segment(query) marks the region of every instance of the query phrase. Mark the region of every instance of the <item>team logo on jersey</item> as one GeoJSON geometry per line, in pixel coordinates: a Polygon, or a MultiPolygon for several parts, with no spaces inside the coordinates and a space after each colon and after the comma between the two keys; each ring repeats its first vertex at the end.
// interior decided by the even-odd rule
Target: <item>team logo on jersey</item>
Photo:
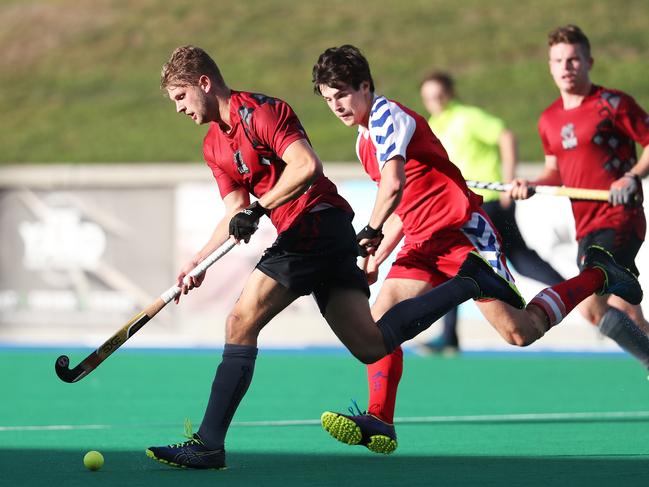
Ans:
{"type": "Polygon", "coordinates": [[[566,150],[574,149],[578,145],[578,141],[575,132],[575,128],[573,122],[565,125],[561,128],[562,147],[566,150]]]}
{"type": "Polygon", "coordinates": [[[615,110],[617,110],[621,100],[621,96],[618,94],[607,92],[603,92],[602,94],[602,98],[615,110]]]}
{"type": "Polygon", "coordinates": [[[238,171],[241,174],[246,174],[250,172],[250,170],[244,161],[240,150],[238,150],[234,152],[234,161],[238,171]]]}
{"type": "Polygon", "coordinates": [[[592,139],[593,144],[599,147],[607,155],[607,159],[602,166],[608,171],[617,174],[627,171],[636,164],[635,151],[635,142],[630,138],[615,129],[615,126],[610,118],[606,118],[599,123],[596,128],[597,129],[592,139]]]}
{"type": "Polygon", "coordinates": [[[248,107],[244,105],[244,106],[240,107],[239,110],[239,114],[242,121],[247,127],[250,127],[251,123],[252,115],[254,111],[254,108],[250,107],[248,107]]]}
{"type": "Polygon", "coordinates": [[[267,96],[262,94],[261,94],[254,93],[250,95],[261,105],[265,103],[270,103],[268,104],[274,105],[276,101],[276,99],[267,96]]]}
{"type": "Polygon", "coordinates": [[[239,114],[243,124],[244,132],[254,147],[262,144],[261,142],[255,138],[252,128],[252,119],[254,108],[243,105],[239,109],[239,114]]]}

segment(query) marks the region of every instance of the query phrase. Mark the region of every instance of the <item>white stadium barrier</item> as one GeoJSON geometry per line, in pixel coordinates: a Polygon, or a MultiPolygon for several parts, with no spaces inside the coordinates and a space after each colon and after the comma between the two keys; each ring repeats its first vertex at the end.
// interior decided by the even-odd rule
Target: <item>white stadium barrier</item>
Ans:
{"type": "MultiPolygon", "coordinates": [[[[208,168],[201,164],[117,164],[113,165],[55,165],[7,166],[0,169],[0,346],[46,346],[77,345],[95,348],[174,282],[178,269],[207,240],[224,209],[208,168]]],[[[223,342],[225,316],[264,248],[272,242],[276,233],[266,218],[249,244],[237,247],[210,269],[204,285],[183,298],[180,306],[169,305],[128,342],[126,346],[153,347],[221,347],[223,342]]],[[[517,204],[517,220],[528,245],[553,264],[566,277],[576,274],[574,228],[568,199],[539,195],[517,204]]],[[[301,298],[262,330],[259,346],[275,348],[336,347],[341,346],[320,315],[311,297],[301,298]]],[[[615,344],[604,338],[575,311],[568,318],[529,350],[617,350],[615,344]]],[[[325,171],[356,210],[355,226],[363,227],[369,216],[376,186],[363,174],[358,164],[326,163],[325,171]]],[[[460,337],[465,350],[519,350],[506,344],[481,317],[472,302],[460,306],[460,337]]],[[[543,287],[539,283],[517,276],[520,290],[528,300],[543,287]]],[[[636,261],[640,270],[649,269],[649,252],[643,247],[636,261]]],[[[540,165],[522,165],[520,173],[531,177],[540,165]]],[[[437,324],[417,339],[428,339],[440,330],[437,324]]],[[[647,290],[649,281],[644,272],[640,281],[647,290]]],[[[373,297],[381,283],[372,286],[373,297]]],[[[388,263],[381,270],[384,277],[388,263]]]]}

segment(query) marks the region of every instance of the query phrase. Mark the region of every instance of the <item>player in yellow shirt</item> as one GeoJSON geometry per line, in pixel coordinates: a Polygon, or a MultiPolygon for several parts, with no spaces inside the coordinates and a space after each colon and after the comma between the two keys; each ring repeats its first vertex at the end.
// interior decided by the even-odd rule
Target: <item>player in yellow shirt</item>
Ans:
{"type": "MultiPolygon", "coordinates": [[[[447,151],[450,159],[461,171],[466,180],[510,182],[514,178],[517,161],[516,138],[500,119],[477,107],[463,104],[456,98],[453,78],[447,73],[435,70],[424,78],[419,89],[424,106],[430,114],[429,124],[447,151]]],[[[483,208],[489,216],[501,236],[504,252],[515,270],[523,276],[533,278],[549,286],[563,281],[562,276],[525,243],[515,220],[515,203],[507,194],[494,191],[473,189],[483,196],[483,208]]],[[[421,345],[421,350],[429,352],[457,352],[459,348],[457,329],[457,307],[445,316],[443,333],[439,338],[421,345]]]]}

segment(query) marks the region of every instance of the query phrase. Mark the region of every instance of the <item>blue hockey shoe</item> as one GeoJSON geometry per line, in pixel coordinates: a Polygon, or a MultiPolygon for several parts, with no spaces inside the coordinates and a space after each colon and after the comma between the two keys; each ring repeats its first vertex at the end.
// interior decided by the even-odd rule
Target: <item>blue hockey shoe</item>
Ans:
{"type": "Polygon", "coordinates": [[[334,412],[326,411],[321,415],[321,422],[323,429],[329,433],[332,437],[341,442],[350,445],[361,445],[376,453],[386,454],[390,454],[396,450],[397,446],[397,438],[395,429],[393,425],[386,423],[374,416],[365,412],[358,410],[358,414],[346,415],[334,412]]]}
{"type": "Polygon", "coordinates": [[[186,441],[166,446],[154,447],[149,447],[146,451],[147,456],[162,463],[175,467],[183,468],[206,469],[215,469],[222,470],[226,468],[225,459],[225,451],[223,448],[215,450],[209,449],[203,442],[197,433],[192,433],[191,428],[191,424],[187,422],[185,425],[185,436],[189,438],[186,441]]]}
{"type": "Polygon", "coordinates": [[[605,275],[605,283],[603,287],[597,294],[613,294],[623,299],[633,305],[639,305],[643,298],[643,292],[637,278],[631,271],[617,263],[609,252],[602,247],[593,245],[586,250],[584,258],[584,267],[600,269],[605,275]]]}
{"type": "Polygon", "coordinates": [[[467,256],[459,270],[457,276],[467,279],[471,279],[477,286],[479,290],[479,296],[475,299],[496,299],[504,302],[516,308],[521,309],[525,308],[525,301],[518,291],[514,284],[509,282],[505,278],[498,274],[486,260],[476,252],[472,251],[467,256]]]}

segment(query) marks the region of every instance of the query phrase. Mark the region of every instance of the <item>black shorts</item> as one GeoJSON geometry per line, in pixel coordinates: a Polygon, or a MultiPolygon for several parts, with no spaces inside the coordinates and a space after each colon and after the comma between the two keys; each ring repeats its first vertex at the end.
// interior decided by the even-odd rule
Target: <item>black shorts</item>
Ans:
{"type": "Polygon", "coordinates": [[[578,251],[577,264],[582,271],[585,251],[589,246],[598,245],[602,247],[612,254],[617,263],[625,267],[638,277],[639,271],[635,263],[635,258],[643,242],[634,233],[622,233],[613,229],[603,229],[589,233],[578,242],[578,251]]]}
{"type": "Polygon", "coordinates": [[[331,208],[307,214],[291,228],[279,234],[274,244],[265,251],[256,267],[261,271],[298,295],[313,294],[321,313],[324,314],[328,302],[330,289],[337,288],[360,289],[369,297],[370,293],[365,274],[357,265],[358,248],[355,231],[351,223],[352,215],[336,208],[331,208]]]}

